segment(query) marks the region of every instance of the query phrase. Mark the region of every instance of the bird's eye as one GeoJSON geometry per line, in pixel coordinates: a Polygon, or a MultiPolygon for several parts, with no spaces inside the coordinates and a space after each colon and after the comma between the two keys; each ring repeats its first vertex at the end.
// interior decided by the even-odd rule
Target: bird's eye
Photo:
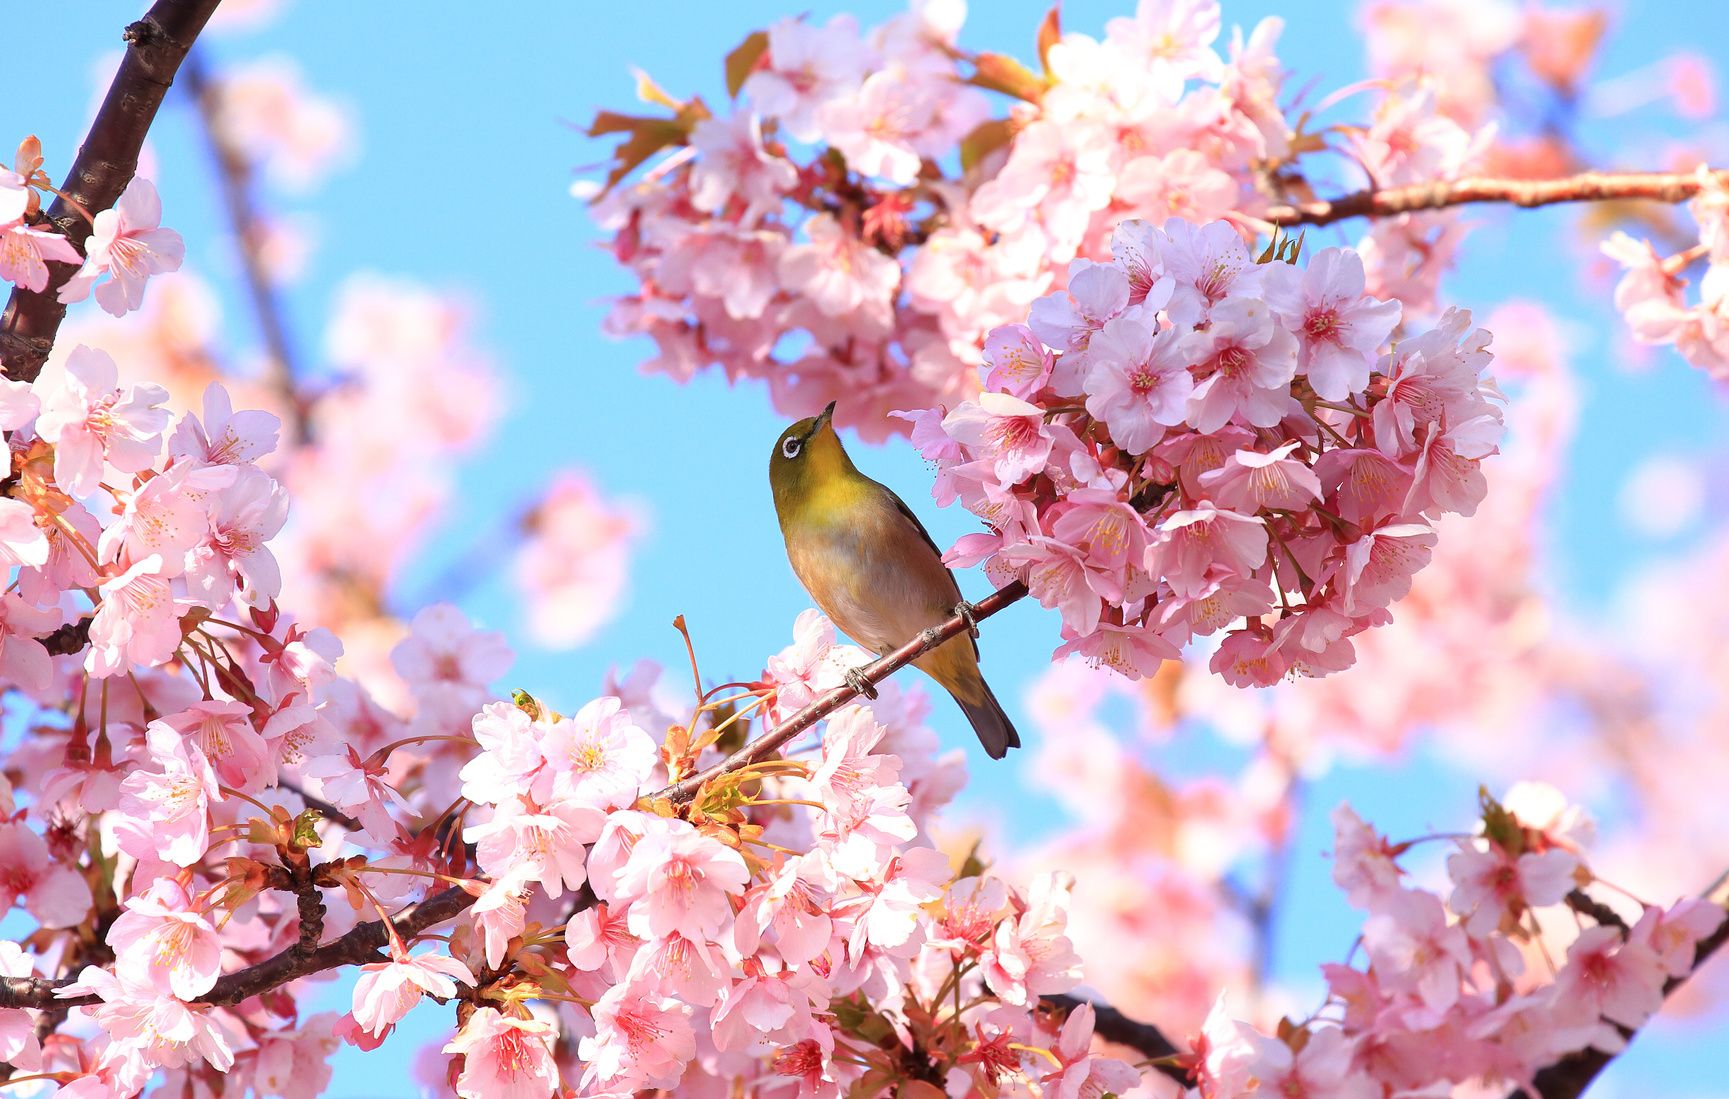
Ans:
{"type": "Polygon", "coordinates": [[[801,441],[795,437],[788,437],[782,444],[781,451],[784,457],[790,459],[796,458],[801,451],[802,445],[801,441]]]}

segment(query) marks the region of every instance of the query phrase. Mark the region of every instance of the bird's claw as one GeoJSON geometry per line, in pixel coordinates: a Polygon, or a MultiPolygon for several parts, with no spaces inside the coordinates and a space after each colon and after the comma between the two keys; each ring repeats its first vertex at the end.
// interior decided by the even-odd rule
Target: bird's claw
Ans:
{"type": "Polygon", "coordinates": [[[844,674],[845,682],[856,694],[870,700],[875,700],[878,696],[877,689],[864,675],[861,669],[854,668],[847,670],[844,674]]]}
{"type": "Polygon", "coordinates": [[[952,613],[962,619],[966,624],[968,632],[975,639],[979,638],[980,632],[977,622],[978,608],[969,602],[963,600],[955,606],[952,613]]]}

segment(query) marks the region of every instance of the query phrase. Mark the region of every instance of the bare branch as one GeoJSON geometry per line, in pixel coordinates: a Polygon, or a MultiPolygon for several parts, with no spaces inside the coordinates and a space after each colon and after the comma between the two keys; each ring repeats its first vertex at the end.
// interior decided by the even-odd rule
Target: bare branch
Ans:
{"type": "MultiPolygon", "coordinates": [[[[136,173],[137,161],[145,136],[188,50],[216,8],[220,0],[158,0],[143,18],[125,28],[126,53],[75,161],[60,184],[67,197],[56,198],[47,215],[82,254],[91,229],[73,203],[94,214],[112,207],[136,173]]],[[[13,380],[34,381],[49,355],[67,308],[58,301],[58,291],[78,269],[72,264],[50,263],[48,284],[38,293],[15,287],[0,321],[0,357],[5,377],[13,380]]]]}
{"type": "MultiPolygon", "coordinates": [[[[1365,190],[1335,199],[1273,206],[1259,219],[1278,226],[1324,225],[1356,217],[1382,218],[1472,204],[1497,203],[1527,208],[1569,203],[1641,200],[1672,204],[1688,200],[1698,193],[1702,185],[1696,172],[1588,172],[1544,181],[1481,177],[1426,182],[1398,187],[1365,190]]],[[[1729,184],[1729,170],[1711,173],[1719,184],[1729,184]]]]}

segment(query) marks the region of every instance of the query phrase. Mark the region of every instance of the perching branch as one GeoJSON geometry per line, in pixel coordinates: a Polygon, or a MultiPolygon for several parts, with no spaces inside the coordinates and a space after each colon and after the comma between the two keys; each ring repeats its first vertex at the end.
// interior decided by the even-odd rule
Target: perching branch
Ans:
{"type": "MultiPolygon", "coordinates": [[[[60,184],[66,197],[57,197],[47,212],[50,219],[82,254],[91,229],[76,206],[93,214],[112,207],[136,173],[138,156],[148,130],[188,50],[221,0],[158,0],[143,18],[125,28],[126,53],[75,161],[60,184]]],[[[48,283],[39,293],[14,288],[0,322],[0,363],[7,379],[34,381],[48,357],[67,308],[58,301],[58,292],[77,270],[75,265],[50,262],[48,283]]]]}
{"type": "Polygon", "coordinates": [[[187,92],[194,102],[210,151],[253,308],[266,350],[265,379],[282,404],[296,442],[303,444],[310,440],[309,424],[297,387],[298,373],[281,307],[263,256],[264,228],[254,203],[251,188],[253,170],[244,153],[229,138],[219,123],[222,89],[209,81],[200,52],[192,51],[183,66],[187,92]]]}
{"type": "MultiPolygon", "coordinates": [[[[1508,1099],[1577,1099],[1616,1056],[1592,1047],[1569,1055],[1536,1073],[1533,1090],[1518,1089],[1509,1095],[1508,1099]]],[[[1725,921],[1716,931],[1696,944],[1693,966],[1686,975],[1670,979],[1665,983],[1663,994],[1666,999],[1702,968],[1705,964],[1729,939],[1729,919],[1725,921]]],[[[1722,906],[1729,900],[1729,873],[1704,894],[1707,901],[1722,906]]],[[[1630,1028],[1618,1027],[1626,1039],[1631,1039],[1638,1033],[1630,1028]]]]}
{"type": "MultiPolygon", "coordinates": [[[[1567,203],[1642,200],[1673,204],[1693,198],[1703,186],[1696,172],[1588,172],[1544,181],[1481,177],[1437,181],[1361,191],[1335,199],[1272,206],[1259,219],[1277,226],[1325,225],[1355,217],[1381,218],[1471,204],[1500,203],[1528,208],[1567,203]]],[[[1729,185],[1729,169],[1710,173],[1720,185],[1729,185]]]]}
{"type": "MultiPolygon", "coordinates": [[[[199,1002],[230,1006],[305,976],[344,966],[380,960],[378,953],[389,941],[381,920],[361,923],[339,938],[309,951],[299,941],[264,961],[225,975],[199,1002]]],[[[691,801],[704,783],[771,756],[797,735],[858,696],[850,685],[827,691],[791,717],[718,764],[650,796],[680,803],[691,801]]],[[[465,889],[454,885],[391,918],[398,934],[406,940],[461,913],[478,899],[465,889]]],[[[968,628],[967,621],[957,614],[860,670],[863,682],[873,685],[968,628]]],[[[71,982],[63,979],[0,978],[0,1008],[90,1005],[97,997],[56,998],[53,992],[71,982]]],[[[975,622],[990,617],[1028,594],[1026,587],[1017,580],[976,604],[975,622]]],[[[579,903],[573,913],[588,907],[593,899],[579,903]]]]}
{"type": "MultiPolygon", "coordinates": [[[[704,784],[726,773],[768,759],[798,734],[858,697],[858,691],[848,684],[825,692],[788,719],[738,750],[725,760],[668,787],[658,795],[680,804],[691,801],[704,784]]],[[[863,682],[873,686],[920,657],[967,630],[969,625],[962,616],[956,615],[925,631],[899,648],[858,670],[863,682]]],[[[1029,593],[1027,587],[1017,579],[974,605],[974,621],[982,621],[1018,601],[1029,593]]]]}

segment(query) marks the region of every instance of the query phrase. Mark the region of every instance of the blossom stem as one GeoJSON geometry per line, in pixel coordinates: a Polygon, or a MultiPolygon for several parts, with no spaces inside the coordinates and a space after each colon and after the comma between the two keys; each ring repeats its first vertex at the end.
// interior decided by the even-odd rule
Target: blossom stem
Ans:
{"type": "Polygon", "coordinates": [[[418,743],[445,741],[465,744],[472,747],[479,747],[474,738],[447,734],[424,734],[400,739],[389,743],[374,751],[368,758],[365,764],[366,769],[382,767],[391,752],[398,748],[418,743]]]}

